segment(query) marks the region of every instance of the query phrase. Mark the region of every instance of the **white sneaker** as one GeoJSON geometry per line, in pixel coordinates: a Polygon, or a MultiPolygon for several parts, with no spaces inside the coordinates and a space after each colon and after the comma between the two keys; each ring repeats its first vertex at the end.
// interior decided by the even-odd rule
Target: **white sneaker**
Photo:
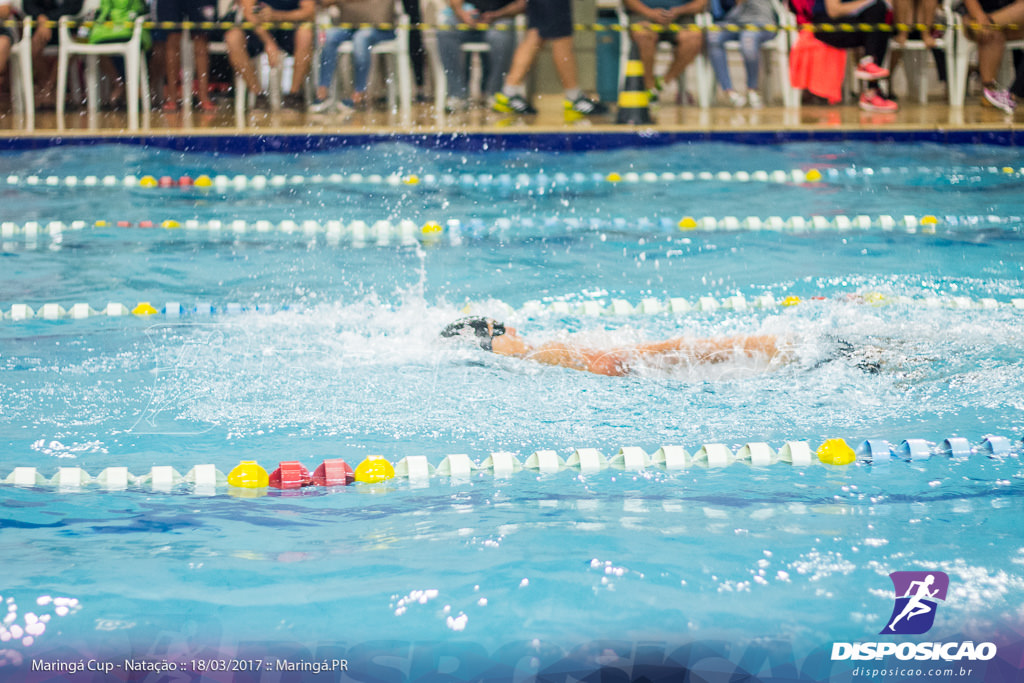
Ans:
{"type": "Polygon", "coordinates": [[[319,114],[327,112],[333,105],[331,98],[325,98],[321,100],[314,101],[309,107],[308,112],[315,114],[319,114]]]}
{"type": "Polygon", "coordinates": [[[734,108],[742,108],[746,105],[747,101],[745,96],[733,90],[728,90],[726,93],[730,103],[734,108]]]}
{"type": "Polygon", "coordinates": [[[749,107],[753,109],[762,109],[764,106],[763,101],[757,90],[748,90],[746,96],[749,107]]]}
{"type": "Polygon", "coordinates": [[[446,103],[446,111],[450,113],[466,112],[469,108],[469,102],[465,99],[454,97],[448,97],[446,103]]]}
{"type": "Polygon", "coordinates": [[[677,78],[672,80],[663,82],[659,91],[658,98],[660,103],[665,104],[676,105],[680,103],[679,94],[679,83],[677,78]]]}

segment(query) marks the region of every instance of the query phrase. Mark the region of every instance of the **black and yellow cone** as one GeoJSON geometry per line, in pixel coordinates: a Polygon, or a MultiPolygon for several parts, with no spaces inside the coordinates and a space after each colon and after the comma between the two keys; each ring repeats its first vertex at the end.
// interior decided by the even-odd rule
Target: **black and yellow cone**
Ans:
{"type": "Polygon", "coordinates": [[[652,123],[649,105],[650,96],[644,85],[644,70],[635,44],[631,47],[630,58],[627,64],[624,82],[618,97],[617,124],[648,124],[652,123]]]}

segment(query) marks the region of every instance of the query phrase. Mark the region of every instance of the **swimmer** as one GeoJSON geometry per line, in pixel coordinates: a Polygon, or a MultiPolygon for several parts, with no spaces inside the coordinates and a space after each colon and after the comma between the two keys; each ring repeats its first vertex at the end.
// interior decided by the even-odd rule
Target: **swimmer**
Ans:
{"type": "Polygon", "coordinates": [[[660,342],[640,344],[604,349],[583,348],[564,342],[549,342],[536,347],[520,336],[515,329],[493,319],[481,317],[468,317],[454,321],[441,332],[441,337],[466,339],[486,350],[499,355],[525,359],[544,364],[564,367],[606,376],[622,376],[632,373],[638,364],[656,362],[668,364],[715,364],[737,359],[788,360],[790,353],[775,335],[750,335],[703,338],[680,337],[660,342]]]}

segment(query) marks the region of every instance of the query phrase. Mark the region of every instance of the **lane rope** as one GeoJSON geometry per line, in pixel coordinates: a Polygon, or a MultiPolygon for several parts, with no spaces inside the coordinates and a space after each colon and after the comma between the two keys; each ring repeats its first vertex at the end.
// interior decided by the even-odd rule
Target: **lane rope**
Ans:
{"type": "Polygon", "coordinates": [[[314,186],[384,186],[429,189],[458,186],[479,188],[500,187],[573,190],[581,187],[682,182],[755,182],[801,184],[853,178],[891,177],[895,175],[926,174],[989,176],[1019,178],[1024,177],[1024,169],[1007,166],[972,166],[948,169],[921,167],[866,167],[717,171],[644,172],[628,171],[517,174],[499,173],[361,173],[247,175],[209,174],[100,176],[16,175],[7,175],[4,181],[8,187],[49,188],[121,188],[232,191],[314,186]]]}
{"type": "Polygon", "coordinates": [[[882,466],[901,461],[914,462],[942,456],[955,460],[984,457],[1000,461],[1019,457],[1022,444],[1015,444],[1003,436],[989,435],[976,445],[962,437],[950,437],[938,444],[920,438],[905,439],[897,445],[883,439],[864,440],[855,450],[842,438],[827,439],[813,451],[807,441],[787,440],[777,451],[766,442],[749,442],[734,451],[723,443],[705,443],[692,453],[682,446],[663,446],[651,455],[639,447],[623,447],[609,459],[597,448],[578,448],[564,459],[554,450],[537,450],[523,460],[514,452],[491,452],[483,461],[475,461],[466,454],[450,454],[435,466],[424,456],[406,456],[394,464],[381,455],[369,455],[354,468],[340,458],[325,460],[311,472],[300,461],[283,461],[270,474],[256,461],[242,460],[227,475],[212,464],[196,465],[183,475],[172,465],[159,465],[140,475],[131,474],[127,467],[107,467],[94,477],[81,467],[61,467],[48,479],[36,467],[15,467],[0,483],[20,487],[38,488],[51,487],[65,493],[90,488],[111,491],[131,489],[167,493],[187,487],[197,495],[213,495],[227,488],[230,494],[254,497],[266,495],[268,489],[299,490],[310,487],[346,486],[353,483],[378,484],[397,478],[424,483],[435,477],[465,479],[484,474],[505,477],[524,472],[553,475],[566,469],[590,475],[609,470],[639,473],[654,470],[679,472],[691,469],[720,469],[742,463],[758,469],[784,463],[798,468],[819,465],[841,467],[853,464],[882,466]]]}
{"type": "MultiPolygon", "coordinates": [[[[646,297],[636,303],[620,298],[580,301],[558,300],[530,300],[518,309],[502,301],[468,302],[460,309],[465,314],[488,314],[511,318],[536,318],[546,316],[624,316],[667,315],[783,309],[829,301],[827,297],[788,295],[778,298],[769,292],[748,298],[742,294],[723,297],[703,296],[693,300],[683,297],[662,298],[646,297]]],[[[159,308],[146,300],[130,307],[120,302],[111,302],[97,309],[84,302],[65,306],[59,303],[45,303],[35,308],[28,304],[16,303],[7,310],[0,310],[0,319],[11,322],[77,320],[100,317],[115,318],[161,318],[169,320],[241,315],[247,313],[271,314],[281,311],[305,312],[309,307],[300,303],[279,305],[199,302],[188,306],[179,302],[168,302],[159,308]]],[[[871,291],[844,295],[831,300],[874,306],[904,306],[931,309],[945,309],[965,311],[1024,311],[1024,297],[1001,301],[991,297],[972,298],[967,296],[933,295],[915,297],[871,291]]]]}
{"type": "Polygon", "coordinates": [[[801,216],[709,216],[605,218],[568,217],[472,219],[429,220],[421,224],[410,219],[365,221],[361,220],[293,220],[271,221],[173,219],[135,221],[110,219],[14,223],[10,221],[0,222],[0,239],[5,249],[15,247],[14,239],[20,239],[31,249],[42,237],[57,243],[63,241],[65,234],[120,229],[176,231],[213,236],[277,233],[308,238],[323,236],[328,245],[345,243],[354,246],[390,246],[395,239],[405,246],[419,242],[437,244],[446,240],[453,245],[462,244],[465,239],[502,235],[512,230],[539,231],[609,231],[620,232],[657,230],[669,233],[742,232],[814,233],[876,230],[911,234],[934,235],[981,229],[1020,230],[1024,217],[1008,215],[850,215],[840,214],[801,216]]]}

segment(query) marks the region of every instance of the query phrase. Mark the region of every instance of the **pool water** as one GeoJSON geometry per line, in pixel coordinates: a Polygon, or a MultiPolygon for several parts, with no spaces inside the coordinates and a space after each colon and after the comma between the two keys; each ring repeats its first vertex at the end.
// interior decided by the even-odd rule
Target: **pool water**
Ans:
{"type": "Polygon", "coordinates": [[[0,592],[11,616],[0,631],[0,678],[42,657],[193,659],[212,653],[277,653],[298,662],[347,657],[352,680],[413,680],[435,669],[468,681],[499,661],[505,677],[560,676],[623,660],[679,664],[679,650],[707,644],[706,670],[725,662],[784,680],[848,680],[855,663],[827,661],[832,642],[876,640],[893,605],[892,571],[943,571],[951,589],[927,638],[998,643],[1001,656],[962,680],[994,680],[1021,647],[1024,547],[1021,536],[1024,280],[1019,155],[1005,148],[795,144],[759,148],[715,143],[588,153],[452,152],[379,142],[369,147],[301,155],[222,156],[109,146],[0,155],[0,221],[11,224],[0,243],[0,444],[0,481],[16,467],[34,467],[48,479],[61,467],[127,467],[135,476],[165,464],[182,473],[206,462],[227,473],[240,460],[301,461],[311,472],[323,459],[425,456],[434,467],[458,452],[481,464],[494,450],[517,454],[595,448],[610,458],[622,447],[685,447],[803,442],[926,439],[932,458],[871,464],[623,470],[469,475],[246,496],[224,487],[205,497],[183,483],[169,491],[1,487],[0,592]],[[437,332],[466,311],[499,317],[531,339],[608,346],[686,335],[776,334],[791,351],[786,364],[650,365],[627,377],[607,378],[495,356],[441,342],[437,332]],[[105,308],[151,302],[157,315],[43,319],[44,304],[105,308]],[[122,178],[202,176],[227,176],[205,187],[148,187],[122,178]],[[835,353],[839,339],[877,351],[878,373],[835,353]],[[950,458],[941,445],[956,436],[977,447],[969,458],[950,458]],[[62,221],[61,232],[24,227],[62,221]],[[38,315],[11,319],[20,303],[38,315]]]}

